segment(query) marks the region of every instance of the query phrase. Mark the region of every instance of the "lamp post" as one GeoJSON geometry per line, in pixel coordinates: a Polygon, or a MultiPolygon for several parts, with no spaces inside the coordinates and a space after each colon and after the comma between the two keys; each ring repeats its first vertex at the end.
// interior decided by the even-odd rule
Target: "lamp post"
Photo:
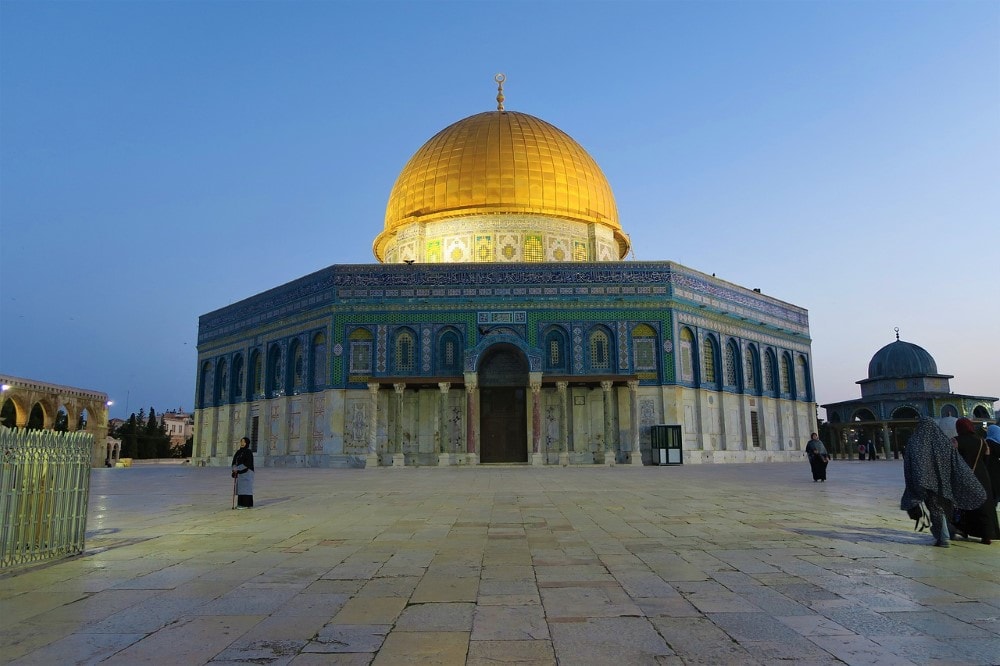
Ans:
{"type": "MultiPolygon", "coordinates": [[[[5,402],[3,398],[4,393],[12,387],[8,384],[2,384],[0,387],[0,410],[3,407],[5,402]]],[[[0,418],[0,426],[5,426],[6,424],[1,415],[0,418]]]]}

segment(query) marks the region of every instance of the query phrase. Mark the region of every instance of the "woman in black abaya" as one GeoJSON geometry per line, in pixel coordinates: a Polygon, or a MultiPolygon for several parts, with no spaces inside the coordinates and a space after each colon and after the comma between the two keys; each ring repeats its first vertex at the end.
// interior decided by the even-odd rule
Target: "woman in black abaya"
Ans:
{"type": "Polygon", "coordinates": [[[237,509],[250,509],[253,505],[253,494],[254,464],[252,451],[249,446],[250,440],[244,436],[240,441],[240,447],[234,455],[232,462],[232,477],[236,479],[237,509]]]}
{"type": "Polygon", "coordinates": [[[990,544],[993,538],[1000,538],[1000,526],[997,521],[995,493],[988,469],[990,450],[986,443],[976,433],[976,426],[969,418],[959,418],[956,423],[958,452],[973,472],[986,493],[986,501],[981,505],[973,509],[960,512],[960,517],[955,524],[956,532],[966,537],[970,536],[979,537],[983,544],[990,544]]]}

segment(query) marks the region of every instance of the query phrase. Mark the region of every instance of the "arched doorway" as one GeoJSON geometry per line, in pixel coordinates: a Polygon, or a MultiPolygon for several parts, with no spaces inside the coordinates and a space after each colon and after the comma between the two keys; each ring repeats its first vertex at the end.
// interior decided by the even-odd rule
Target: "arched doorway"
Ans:
{"type": "Polygon", "coordinates": [[[2,408],[0,408],[0,426],[11,428],[17,427],[17,410],[16,405],[12,399],[3,400],[2,408]]]}
{"type": "Polygon", "coordinates": [[[513,345],[501,343],[491,347],[484,353],[478,372],[480,396],[480,463],[499,463],[528,462],[527,440],[527,412],[526,389],[529,377],[529,364],[523,353],[513,345]]]}

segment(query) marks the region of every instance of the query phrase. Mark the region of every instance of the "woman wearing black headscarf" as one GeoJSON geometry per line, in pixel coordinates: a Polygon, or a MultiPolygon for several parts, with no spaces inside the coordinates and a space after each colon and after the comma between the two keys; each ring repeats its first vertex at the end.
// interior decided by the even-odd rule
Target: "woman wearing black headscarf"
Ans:
{"type": "Polygon", "coordinates": [[[978,507],[986,500],[985,491],[945,434],[933,419],[922,417],[906,445],[904,456],[905,489],[899,507],[906,512],[924,502],[931,516],[931,532],[935,539],[935,546],[948,547],[949,536],[948,519],[954,508],[966,510],[978,507]]]}
{"type": "Polygon", "coordinates": [[[983,544],[990,544],[993,538],[999,538],[1000,527],[997,523],[996,504],[993,487],[988,468],[990,450],[984,441],[975,432],[975,425],[969,418],[961,418],[956,421],[958,452],[977,478],[986,493],[986,499],[982,505],[970,510],[963,511],[955,526],[957,533],[965,537],[972,536],[981,538],[983,544]]]}
{"type": "Polygon", "coordinates": [[[250,442],[249,438],[243,437],[240,441],[240,447],[234,455],[232,462],[232,477],[236,479],[237,509],[247,509],[253,507],[253,490],[254,468],[253,454],[249,446],[250,442]]]}

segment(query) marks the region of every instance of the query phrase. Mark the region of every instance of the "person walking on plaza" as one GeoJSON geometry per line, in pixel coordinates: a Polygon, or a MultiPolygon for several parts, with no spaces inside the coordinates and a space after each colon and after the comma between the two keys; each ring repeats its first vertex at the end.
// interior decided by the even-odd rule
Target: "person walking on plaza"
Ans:
{"type": "Polygon", "coordinates": [[[237,509],[250,509],[253,505],[253,495],[254,463],[249,438],[243,437],[240,441],[240,446],[234,455],[232,462],[232,476],[235,480],[235,490],[237,497],[237,509]]]}
{"type": "Polygon", "coordinates": [[[1000,538],[1000,526],[997,519],[995,495],[988,468],[990,450],[986,444],[976,433],[976,425],[969,418],[961,418],[956,421],[957,434],[957,450],[984,489],[986,498],[982,505],[970,510],[962,511],[955,525],[957,533],[966,537],[970,536],[979,537],[983,544],[990,544],[993,538],[1000,538]]]}
{"type": "Polygon", "coordinates": [[[875,446],[873,442],[870,438],[866,437],[865,442],[869,461],[874,461],[878,459],[877,451],[875,446]]]}
{"type": "Polygon", "coordinates": [[[987,427],[986,437],[986,441],[989,451],[989,455],[987,461],[987,467],[994,493],[994,498],[995,502],[1000,501],[1000,425],[991,425],[987,427]]]}
{"type": "Polygon", "coordinates": [[[924,503],[930,515],[931,529],[935,546],[948,547],[950,535],[948,520],[954,508],[965,510],[978,507],[985,501],[986,495],[984,489],[937,422],[927,417],[921,417],[913,434],[908,441],[904,453],[904,471],[905,487],[900,504],[901,509],[908,512],[924,503]]]}
{"type": "Polygon", "coordinates": [[[826,478],[826,470],[829,460],[829,455],[823,443],[819,438],[817,433],[812,433],[811,438],[807,444],[805,450],[812,472],[814,482],[821,481],[825,482],[826,478]]]}

